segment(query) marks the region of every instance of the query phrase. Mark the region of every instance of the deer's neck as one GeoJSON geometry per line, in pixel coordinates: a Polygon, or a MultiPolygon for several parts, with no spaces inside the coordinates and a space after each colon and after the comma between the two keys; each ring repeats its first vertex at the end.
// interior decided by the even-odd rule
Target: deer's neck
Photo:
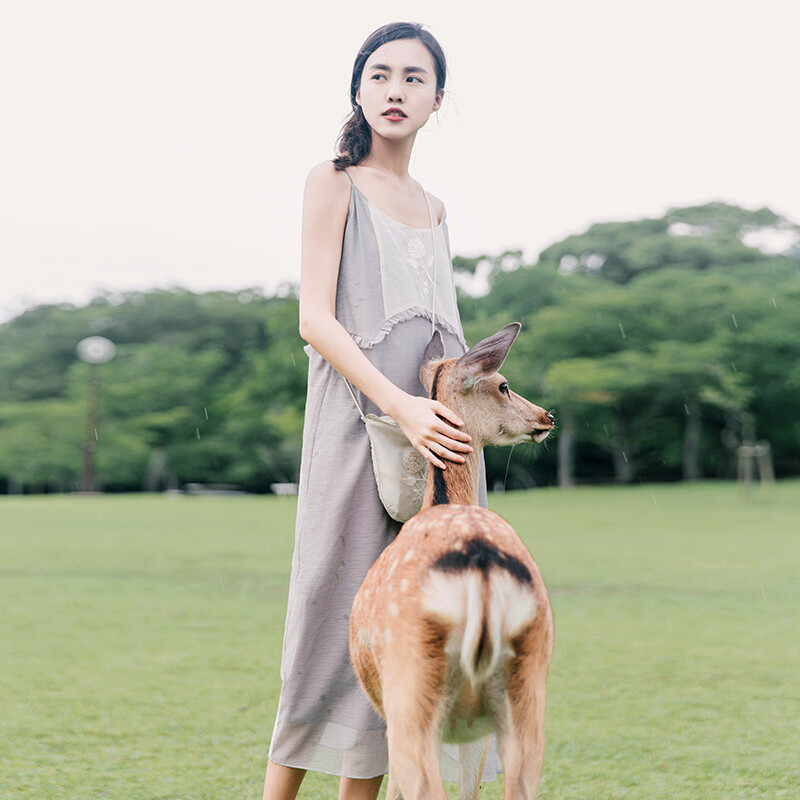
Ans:
{"type": "Polygon", "coordinates": [[[442,470],[432,466],[429,471],[427,485],[422,508],[424,510],[434,505],[454,504],[477,505],[478,501],[480,461],[480,448],[475,448],[472,453],[466,455],[466,460],[462,465],[447,460],[447,470],[442,470]]]}

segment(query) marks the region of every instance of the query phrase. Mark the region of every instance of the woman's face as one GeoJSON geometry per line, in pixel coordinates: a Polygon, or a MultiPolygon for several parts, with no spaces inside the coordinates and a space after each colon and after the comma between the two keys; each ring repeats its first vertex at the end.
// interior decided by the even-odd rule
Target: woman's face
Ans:
{"type": "Polygon", "coordinates": [[[436,91],[436,74],[433,59],[426,47],[418,39],[401,39],[384,44],[372,53],[365,64],[356,98],[364,113],[366,119],[375,134],[391,139],[400,139],[415,133],[426,123],[431,113],[439,108],[443,94],[436,91]]]}

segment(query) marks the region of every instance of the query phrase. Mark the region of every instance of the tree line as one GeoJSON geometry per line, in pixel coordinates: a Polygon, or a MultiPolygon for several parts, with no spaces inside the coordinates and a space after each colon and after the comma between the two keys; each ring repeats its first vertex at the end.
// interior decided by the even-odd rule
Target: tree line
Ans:
{"type": "MultiPolygon", "coordinates": [[[[751,211],[720,203],[672,210],[661,218],[597,224],[544,250],[535,263],[526,264],[520,252],[453,260],[459,291],[465,335],[471,344],[515,319],[524,327],[502,370],[514,389],[555,413],[557,430],[547,445],[487,450],[489,486],[515,488],[561,483],[653,481],[735,476],[737,449],[747,441],[769,441],[778,476],[800,475],[800,228],[767,209],[751,211]]],[[[0,327],[0,493],[70,491],[79,484],[90,366],[77,359],[75,345],[86,336],[101,335],[117,344],[116,358],[96,369],[101,382],[96,439],[96,472],[102,488],[109,491],[158,491],[191,483],[223,484],[254,492],[297,480],[308,364],[297,329],[297,296],[293,288],[269,297],[257,290],[197,294],[179,289],[99,296],[84,307],[49,305],[30,309],[0,327]]]]}

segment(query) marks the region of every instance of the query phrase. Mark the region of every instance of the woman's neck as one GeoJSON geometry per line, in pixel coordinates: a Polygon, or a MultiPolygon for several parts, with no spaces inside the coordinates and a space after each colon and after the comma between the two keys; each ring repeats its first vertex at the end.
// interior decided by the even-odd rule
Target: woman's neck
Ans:
{"type": "Polygon", "coordinates": [[[391,141],[377,136],[373,133],[372,142],[369,154],[364,158],[360,165],[368,167],[388,176],[403,186],[411,186],[412,180],[409,174],[409,166],[415,137],[410,137],[401,141],[391,141]]]}

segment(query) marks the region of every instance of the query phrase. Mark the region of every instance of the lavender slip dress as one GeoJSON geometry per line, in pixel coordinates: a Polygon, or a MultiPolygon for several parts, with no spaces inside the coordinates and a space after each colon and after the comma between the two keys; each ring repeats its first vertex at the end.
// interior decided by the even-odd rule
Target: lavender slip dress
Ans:
{"type": "MultiPolygon", "coordinates": [[[[390,518],[381,504],[375,483],[367,433],[341,376],[309,345],[309,371],[295,539],[281,667],[282,687],[269,758],[279,764],[353,778],[367,778],[386,773],[388,765],[385,724],[371,706],[354,673],[348,652],[349,618],[353,597],[370,567],[398,532],[401,525],[390,518]]],[[[426,395],[417,375],[433,322],[442,335],[447,357],[462,355],[466,348],[457,308],[446,222],[430,229],[408,227],[378,210],[353,184],[344,235],[337,290],[336,316],[370,361],[397,386],[414,395],[426,395]],[[434,239],[439,264],[434,270],[434,239]]],[[[445,745],[442,752],[442,775],[447,780],[457,780],[457,745],[445,745]]],[[[499,764],[493,740],[483,780],[495,780],[499,764]]],[[[384,413],[356,389],[364,413],[384,413]]],[[[481,479],[481,505],[486,505],[485,478],[481,479]]]]}

